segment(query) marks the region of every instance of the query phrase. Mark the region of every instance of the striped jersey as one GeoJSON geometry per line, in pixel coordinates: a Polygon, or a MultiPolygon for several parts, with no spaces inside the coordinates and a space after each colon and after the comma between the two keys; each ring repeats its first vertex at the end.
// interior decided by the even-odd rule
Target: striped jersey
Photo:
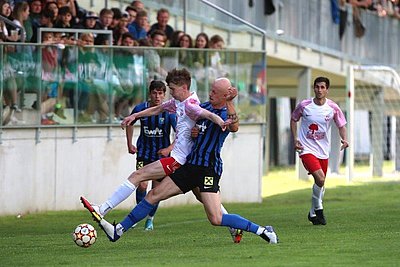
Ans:
{"type": "MultiPolygon", "coordinates": [[[[223,131],[220,126],[207,119],[201,119],[196,122],[199,129],[199,135],[195,140],[193,148],[190,154],[188,155],[187,160],[188,163],[199,166],[212,167],[216,173],[221,176],[223,168],[223,164],[221,156],[221,150],[224,142],[229,133],[229,130],[223,131]]],[[[227,108],[225,107],[221,109],[214,109],[209,101],[204,103],[199,106],[205,109],[220,116],[224,121],[227,120],[227,108]]]]}
{"type": "MultiPolygon", "coordinates": [[[[151,161],[155,161],[161,158],[157,153],[160,149],[168,147],[171,143],[170,140],[171,126],[175,131],[176,123],[176,115],[168,112],[162,112],[161,114],[152,116],[139,118],[140,122],[140,134],[137,140],[137,157],[142,159],[151,161]]],[[[146,109],[150,107],[150,102],[144,102],[137,105],[133,110],[131,114],[139,112],[146,109]]],[[[132,125],[138,120],[135,120],[130,124],[132,125]]]]}

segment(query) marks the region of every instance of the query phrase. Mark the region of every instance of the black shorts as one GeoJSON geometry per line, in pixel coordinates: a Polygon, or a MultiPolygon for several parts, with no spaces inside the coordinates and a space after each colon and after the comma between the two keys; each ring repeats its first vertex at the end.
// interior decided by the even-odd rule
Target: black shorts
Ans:
{"type": "Polygon", "coordinates": [[[200,192],[214,192],[214,193],[218,192],[220,188],[219,186],[220,176],[216,174],[213,168],[209,167],[198,166],[189,164],[185,164],[178,169],[172,174],[170,176],[174,183],[180,188],[183,193],[185,193],[199,186],[200,192]]]}
{"type": "MultiPolygon", "coordinates": [[[[149,164],[150,164],[155,161],[146,160],[146,159],[137,158],[136,163],[136,170],[138,170],[149,164]]],[[[155,180],[159,182],[160,182],[165,178],[163,177],[162,178],[155,180]]]]}

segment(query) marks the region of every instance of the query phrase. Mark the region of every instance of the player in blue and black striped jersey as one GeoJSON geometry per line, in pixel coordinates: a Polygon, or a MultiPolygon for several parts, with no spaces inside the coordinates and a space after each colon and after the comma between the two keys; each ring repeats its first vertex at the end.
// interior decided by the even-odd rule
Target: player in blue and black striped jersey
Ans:
{"type": "Polygon", "coordinates": [[[240,124],[232,101],[237,95],[237,89],[232,87],[228,78],[218,78],[213,84],[209,96],[209,102],[204,104],[203,107],[214,114],[220,115],[222,119],[228,118],[227,129],[223,129],[213,122],[204,120],[198,120],[199,130],[198,134],[191,151],[187,157],[187,162],[174,172],[164,178],[160,185],[151,190],[141,202],[118,224],[111,224],[99,215],[92,209],[92,214],[96,214],[95,219],[99,224],[110,240],[114,242],[118,240],[124,233],[130,229],[132,225],[145,218],[158,202],[179,194],[183,194],[191,190],[198,188],[207,217],[211,224],[215,226],[224,226],[235,229],[251,232],[259,236],[269,243],[274,244],[278,243],[278,238],[272,226],[261,226],[237,214],[228,214],[222,211],[221,207],[220,188],[219,184],[222,172],[222,160],[220,156],[222,146],[229,132],[237,132],[240,124]]]}
{"type": "MultiPolygon", "coordinates": [[[[176,115],[168,112],[162,112],[161,114],[147,117],[140,118],[140,133],[135,146],[132,144],[133,130],[133,125],[137,120],[133,121],[130,126],[126,128],[126,133],[128,152],[132,154],[137,154],[136,165],[137,170],[148,164],[158,160],[162,157],[167,157],[172,149],[173,145],[170,140],[171,129],[176,127],[176,115]]],[[[161,81],[154,80],[150,83],[149,90],[149,101],[147,101],[135,106],[131,114],[147,109],[147,108],[159,105],[164,101],[166,90],[166,85],[161,81]]],[[[148,184],[148,182],[146,181],[140,183],[138,188],[136,191],[136,202],[139,203],[145,197],[148,184]]],[[[153,221],[158,205],[158,203],[148,215],[145,225],[145,230],[153,230],[153,221]]],[[[153,188],[160,182],[158,181],[153,181],[152,184],[153,188]]]]}

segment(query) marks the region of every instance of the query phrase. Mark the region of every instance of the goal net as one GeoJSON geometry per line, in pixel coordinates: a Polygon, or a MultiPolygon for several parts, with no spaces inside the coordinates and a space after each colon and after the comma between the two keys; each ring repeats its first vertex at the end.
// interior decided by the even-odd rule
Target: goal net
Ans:
{"type": "Polygon", "coordinates": [[[400,177],[400,78],[398,74],[394,69],[383,66],[350,66],[348,72],[347,89],[346,114],[348,121],[348,135],[350,143],[350,147],[346,151],[347,179],[351,180],[359,178],[386,177],[400,177]]]}

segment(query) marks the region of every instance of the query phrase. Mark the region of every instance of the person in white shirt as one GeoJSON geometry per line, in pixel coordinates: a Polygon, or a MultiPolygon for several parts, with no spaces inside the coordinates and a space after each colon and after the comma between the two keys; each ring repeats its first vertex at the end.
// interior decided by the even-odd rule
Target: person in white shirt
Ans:
{"type": "Polygon", "coordinates": [[[314,183],[312,191],[311,209],[308,215],[308,220],[315,225],[326,225],[326,219],[323,212],[323,206],[322,202],[325,191],[325,182],[328,164],[330,145],[330,140],[331,122],[333,121],[338,127],[342,145],[341,151],[349,146],[346,136],[346,120],[344,115],[339,106],[327,97],[329,90],[330,82],[328,78],[324,77],[319,77],[314,80],[314,89],[315,97],[301,101],[296,107],[291,116],[291,121],[290,125],[295,148],[299,155],[305,168],[314,178],[314,183]],[[299,132],[297,132],[297,122],[301,119],[299,132]]]}

